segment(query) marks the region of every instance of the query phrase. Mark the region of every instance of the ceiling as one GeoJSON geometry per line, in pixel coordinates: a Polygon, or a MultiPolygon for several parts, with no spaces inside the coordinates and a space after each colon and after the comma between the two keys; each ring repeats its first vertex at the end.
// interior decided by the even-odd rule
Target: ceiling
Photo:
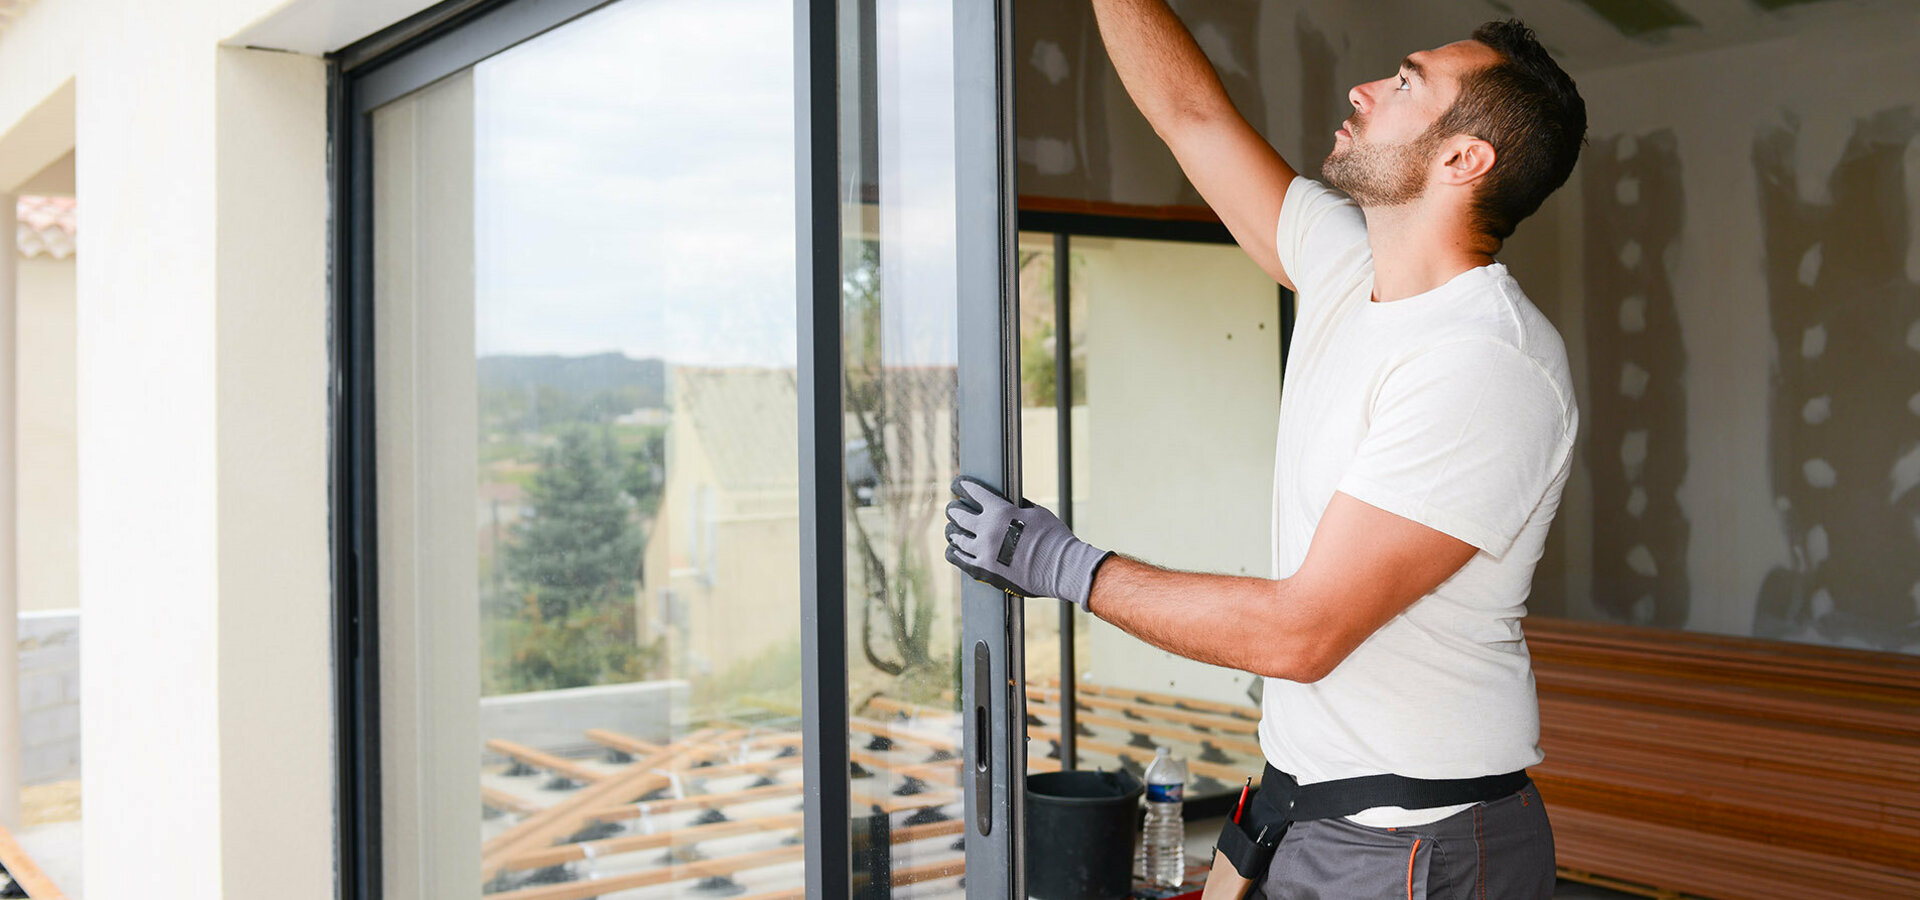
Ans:
{"type": "Polygon", "coordinates": [[[1380,15],[1412,30],[1404,36],[1430,35],[1433,44],[1465,34],[1479,21],[1515,15],[1528,23],[1570,71],[1612,67],[1670,55],[1780,39],[1880,16],[1911,30],[1915,5],[1911,0],[1450,0],[1406,0],[1397,4],[1393,16],[1380,15]]]}

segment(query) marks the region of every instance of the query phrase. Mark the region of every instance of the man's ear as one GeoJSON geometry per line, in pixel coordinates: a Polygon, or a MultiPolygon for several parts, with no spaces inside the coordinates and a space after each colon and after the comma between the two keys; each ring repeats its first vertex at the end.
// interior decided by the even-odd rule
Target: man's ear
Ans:
{"type": "Polygon", "coordinates": [[[1494,164],[1495,154],[1491,144],[1482,139],[1461,134],[1449,140],[1442,154],[1441,177],[1444,184],[1468,185],[1486,174],[1494,164]]]}

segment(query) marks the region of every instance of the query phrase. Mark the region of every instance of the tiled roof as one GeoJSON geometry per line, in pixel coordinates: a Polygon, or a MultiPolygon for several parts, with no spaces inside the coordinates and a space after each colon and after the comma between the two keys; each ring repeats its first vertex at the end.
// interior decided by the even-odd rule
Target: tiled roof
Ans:
{"type": "Polygon", "coordinates": [[[798,455],[794,445],[798,431],[796,373],[791,369],[680,367],[670,369],[674,395],[690,417],[720,484],[734,490],[761,490],[791,488],[798,484],[798,455]]]}
{"type": "MultiPolygon", "coordinates": [[[[74,198],[23,196],[18,199],[17,208],[16,243],[19,253],[26,258],[45,256],[55,259],[66,259],[74,254],[76,247],[76,204],[74,198]]],[[[0,7],[8,1],[0,0],[0,7]]]]}
{"type": "MultiPolygon", "coordinates": [[[[677,410],[695,430],[719,485],[730,490],[788,490],[798,485],[798,399],[795,369],[738,367],[677,367],[669,369],[670,388],[677,410]]],[[[951,418],[957,398],[956,368],[948,367],[888,367],[884,372],[884,401],[892,424],[882,440],[912,442],[911,447],[902,447],[900,465],[908,470],[894,473],[897,478],[921,478],[932,472],[946,472],[943,461],[954,448],[928,444],[952,438],[951,427],[942,427],[939,420],[951,418]]],[[[857,415],[849,412],[845,436],[850,442],[864,439],[857,415]]]]}

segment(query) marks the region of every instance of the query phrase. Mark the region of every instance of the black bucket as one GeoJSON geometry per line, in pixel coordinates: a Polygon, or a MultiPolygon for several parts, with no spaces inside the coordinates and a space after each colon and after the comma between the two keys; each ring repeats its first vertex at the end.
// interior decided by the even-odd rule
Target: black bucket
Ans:
{"type": "Polygon", "coordinates": [[[1139,815],[1138,804],[1145,785],[1129,772],[1065,771],[1027,776],[1027,878],[1029,895],[1040,900],[1122,900],[1132,892],[1132,866],[1139,815]]]}

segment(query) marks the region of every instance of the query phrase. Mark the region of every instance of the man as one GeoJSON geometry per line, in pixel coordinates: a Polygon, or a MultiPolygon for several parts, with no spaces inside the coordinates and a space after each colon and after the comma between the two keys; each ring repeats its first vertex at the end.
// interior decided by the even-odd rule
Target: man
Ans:
{"type": "Polygon", "coordinates": [[[1562,340],[1493,256],[1517,224],[1567,179],[1585,136],[1585,108],[1572,82],[1519,22],[1487,23],[1468,40],[1410,54],[1392,75],[1350,90],[1353,109],[1323,167],[1324,185],[1300,176],[1237,114],[1209,63],[1163,0],[1095,0],[1096,19],[1129,94],[1247,254],[1299,297],[1276,448],[1273,527],[1276,579],[1178,572],[1103,551],[1076,539],[1046,509],[1010,503],[978,482],[957,482],[947,558],[971,576],[1022,595],[1066,598],[1158,648],[1265,676],[1260,742],[1268,762],[1257,819],[1278,851],[1223,832],[1222,856],[1271,898],[1551,897],[1554,879],[1552,836],[1544,809],[1523,769],[1542,760],[1532,673],[1519,619],[1569,468],[1578,419],[1562,340]]]}

